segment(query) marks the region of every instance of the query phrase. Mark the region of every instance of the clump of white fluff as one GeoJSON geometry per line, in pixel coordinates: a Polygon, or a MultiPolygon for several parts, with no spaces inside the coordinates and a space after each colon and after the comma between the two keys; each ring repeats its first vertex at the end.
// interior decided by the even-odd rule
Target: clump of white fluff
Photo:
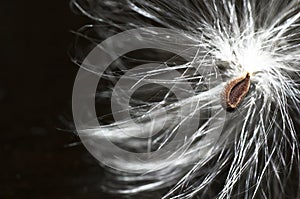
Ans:
{"type": "MultiPolygon", "coordinates": [[[[149,198],[299,198],[299,139],[298,135],[300,107],[299,75],[300,67],[300,0],[245,0],[241,1],[227,0],[71,0],[74,10],[79,11],[94,21],[92,25],[86,25],[77,32],[78,39],[83,38],[94,46],[110,36],[123,31],[143,27],[162,27],[181,32],[181,36],[178,40],[188,40],[191,48],[197,48],[196,53],[189,53],[193,61],[182,62],[166,53],[153,50],[137,52],[126,56],[114,63],[104,76],[105,86],[101,85],[97,97],[100,103],[113,96],[113,89],[122,75],[137,81],[151,77],[151,85],[137,91],[132,97],[129,109],[117,111],[128,111],[135,122],[145,127],[142,133],[130,120],[105,121],[105,117],[99,118],[101,126],[96,128],[88,127],[78,132],[87,135],[89,139],[108,139],[125,150],[130,150],[134,153],[149,152],[168,147],[163,156],[155,158],[152,162],[143,161],[132,158],[125,159],[109,156],[105,157],[115,165],[114,169],[107,168],[109,176],[102,185],[106,191],[132,196],[161,190],[149,198]],[[239,76],[245,72],[251,73],[251,88],[243,103],[232,113],[225,112],[220,103],[220,95],[226,81],[239,76]],[[155,63],[168,66],[161,68],[153,68],[147,71],[132,70],[136,63],[155,63]],[[186,92],[185,98],[177,99],[173,92],[159,85],[172,85],[186,92]],[[149,135],[158,128],[159,132],[155,136],[139,139],[134,136],[149,135]],[[181,136],[173,146],[167,147],[177,133],[181,136]],[[192,86],[192,94],[188,88],[177,86],[188,82],[192,86]],[[196,128],[185,124],[196,120],[196,128]],[[174,78],[165,79],[166,73],[174,78]],[[220,76],[224,82],[217,81],[220,76]],[[175,70],[181,75],[176,74],[172,75],[175,70]],[[154,116],[155,120],[148,119],[154,116]]],[[[75,49],[74,62],[81,63],[86,52],[82,54],[83,48],[78,45],[75,49]]],[[[114,154],[109,147],[98,153],[114,154]]],[[[122,98],[122,88],[115,97],[122,98]]],[[[161,33],[154,32],[159,38],[161,33]]],[[[125,103],[119,99],[120,104],[125,103]]]]}

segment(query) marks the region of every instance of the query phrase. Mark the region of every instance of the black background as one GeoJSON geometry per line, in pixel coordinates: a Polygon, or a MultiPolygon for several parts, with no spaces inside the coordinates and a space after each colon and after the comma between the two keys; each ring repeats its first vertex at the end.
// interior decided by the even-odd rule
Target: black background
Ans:
{"type": "Polygon", "coordinates": [[[100,181],[103,174],[99,166],[82,145],[70,146],[80,140],[70,132],[71,127],[62,118],[72,120],[71,103],[72,86],[78,69],[69,59],[68,50],[75,36],[69,30],[75,30],[89,22],[87,18],[75,14],[70,10],[69,1],[65,0],[47,1],[15,1],[1,0],[0,5],[0,13],[1,17],[0,32],[1,38],[0,42],[1,50],[0,94],[1,124],[0,152],[1,156],[0,191],[0,198],[118,198],[116,197],[109,197],[100,191],[100,181]]]}

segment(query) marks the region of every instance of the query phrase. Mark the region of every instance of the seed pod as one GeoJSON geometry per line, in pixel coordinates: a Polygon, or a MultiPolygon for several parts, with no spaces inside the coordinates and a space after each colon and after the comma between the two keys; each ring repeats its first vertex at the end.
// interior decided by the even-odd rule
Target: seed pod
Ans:
{"type": "Polygon", "coordinates": [[[250,84],[250,75],[248,72],[247,74],[229,81],[226,86],[225,86],[221,97],[222,105],[227,111],[232,111],[236,109],[242,101],[247,94],[249,90],[250,84]]]}

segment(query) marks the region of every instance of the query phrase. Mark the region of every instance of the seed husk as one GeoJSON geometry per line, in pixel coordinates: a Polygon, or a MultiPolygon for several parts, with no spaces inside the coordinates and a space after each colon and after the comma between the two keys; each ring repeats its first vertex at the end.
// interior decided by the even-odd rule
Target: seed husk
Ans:
{"type": "Polygon", "coordinates": [[[227,111],[233,111],[240,105],[244,98],[247,94],[249,90],[250,86],[250,73],[246,73],[246,74],[240,77],[233,79],[228,82],[224,88],[223,92],[221,97],[222,105],[227,111]]]}

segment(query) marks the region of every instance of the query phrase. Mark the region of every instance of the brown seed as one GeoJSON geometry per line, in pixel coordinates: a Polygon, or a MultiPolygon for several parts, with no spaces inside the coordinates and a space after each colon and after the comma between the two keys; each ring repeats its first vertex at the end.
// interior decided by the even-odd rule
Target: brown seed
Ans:
{"type": "Polygon", "coordinates": [[[229,81],[225,87],[224,86],[224,90],[222,94],[222,106],[228,111],[232,111],[236,109],[239,105],[247,94],[249,90],[250,84],[250,75],[248,72],[247,74],[229,81]]]}

